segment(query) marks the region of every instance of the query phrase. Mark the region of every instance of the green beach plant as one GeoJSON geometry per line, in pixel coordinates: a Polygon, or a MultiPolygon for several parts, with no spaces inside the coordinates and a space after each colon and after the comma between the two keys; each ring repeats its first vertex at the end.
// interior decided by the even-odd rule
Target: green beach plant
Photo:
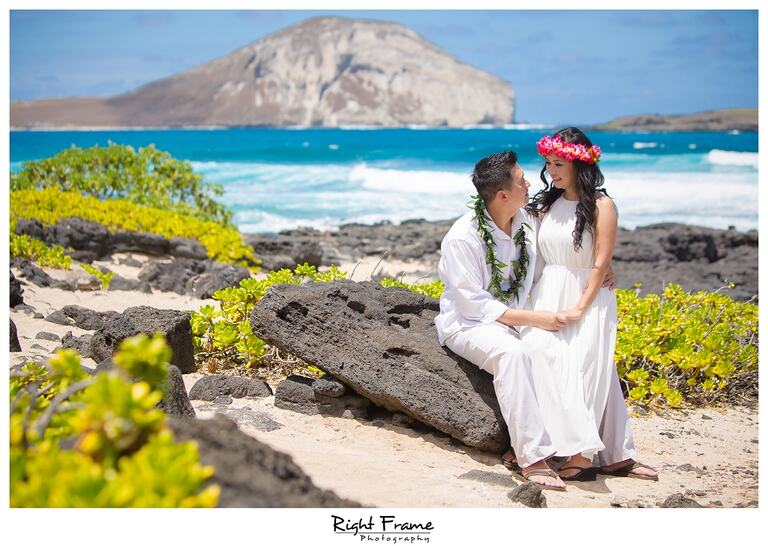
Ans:
{"type": "Polygon", "coordinates": [[[133,203],[174,212],[231,227],[232,212],[214,199],[224,194],[221,185],[203,183],[202,176],[193,172],[190,162],[175,159],[169,153],[156,149],[153,144],[135,151],[133,147],[111,143],[105,147],[96,146],[83,149],[74,146],[49,158],[24,163],[20,172],[11,174],[10,191],[36,189],[55,188],[69,192],[77,192],[100,199],[120,198],[133,203]]]}
{"type": "Polygon", "coordinates": [[[741,400],[749,402],[756,398],[758,355],[758,306],[750,302],[738,302],[719,292],[686,292],[677,284],[666,285],[662,294],[649,294],[641,298],[634,290],[617,290],[617,299],[619,321],[615,359],[619,375],[626,384],[630,400],[643,404],[681,406],[685,404],[705,404],[741,400]]]}
{"type": "Polygon", "coordinates": [[[198,240],[204,245],[210,258],[218,261],[240,265],[256,269],[259,262],[254,256],[252,247],[244,243],[241,235],[237,229],[223,226],[216,222],[204,220],[184,214],[136,204],[124,199],[102,200],[72,191],[63,191],[55,187],[43,189],[24,189],[12,192],[10,196],[10,218],[12,225],[20,218],[36,219],[49,226],[64,218],[74,216],[101,224],[111,230],[123,230],[158,234],[167,238],[184,237],[198,240]]]}
{"type": "Polygon", "coordinates": [[[72,258],[67,256],[63,247],[56,245],[50,247],[38,239],[25,235],[18,235],[13,232],[13,225],[10,232],[10,257],[18,257],[33,261],[43,266],[69,270],[73,262],[72,258]]]}
{"type": "Polygon", "coordinates": [[[211,372],[223,367],[244,366],[249,369],[257,366],[268,351],[268,345],[252,331],[249,320],[254,304],[263,298],[270,286],[277,284],[300,284],[308,282],[329,282],[346,278],[347,274],[333,265],[328,272],[319,272],[316,267],[305,263],[296,267],[294,271],[283,269],[271,272],[263,279],[248,278],[240,281],[239,285],[219,290],[212,295],[213,299],[218,301],[218,310],[210,305],[203,306],[196,312],[192,312],[190,319],[197,363],[204,364],[211,372]]]}
{"type": "Polygon", "coordinates": [[[70,349],[57,351],[46,366],[29,362],[10,378],[10,503],[12,507],[214,507],[218,501],[219,486],[204,484],[213,474],[213,467],[201,466],[199,453],[194,442],[176,443],[166,423],[166,414],[156,406],[164,394],[171,352],[163,336],[158,334],[152,338],[142,335],[124,340],[115,356],[115,370],[89,376],[81,365],[79,355],[70,349]]]}

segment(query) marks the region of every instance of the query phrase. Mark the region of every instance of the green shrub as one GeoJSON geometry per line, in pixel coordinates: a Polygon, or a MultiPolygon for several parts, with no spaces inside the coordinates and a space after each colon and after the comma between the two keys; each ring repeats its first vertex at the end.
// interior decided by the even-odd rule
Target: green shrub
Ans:
{"type": "Polygon", "coordinates": [[[200,175],[194,173],[189,162],[174,159],[169,153],[158,150],[152,145],[135,151],[132,147],[110,143],[107,147],[94,147],[83,149],[74,146],[47,159],[25,162],[20,172],[11,175],[11,190],[56,188],[65,191],[77,192],[100,199],[122,198],[130,202],[155,208],[176,212],[205,221],[210,221],[231,227],[232,213],[213,198],[224,194],[221,185],[205,184],[200,175]]]}
{"type": "Polygon", "coordinates": [[[69,349],[57,351],[50,361],[50,369],[34,363],[24,364],[23,373],[10,377],[10,503],[12,507],[213,507],[218,502],[219,488],[215,485],[203,488],[214,469],[199,464],[199,452],[193,442],[175,443],[164,412],[155,406],[163,395],[171,353],[163,337],[158,335],[151,339],[143,335],[124,341],[115,357],[115,370],[90,377],[83,371],[78,354],[69,349]],[[134,383],[131,378],[141,379],[134,383]]]}
{"type": "Polygon", "coordinates": [[[439,299],[445,288],[443,281],[437,280],[428,284],[411,284],[389,278],[385,278],[380,281],[380,284],[384,287],[398,287],[407,289],[419,294],[434,298],[439,299]]]}
{"type": "Polygon", "coordinates": [[[639,403],[678,406],[688,403],[711,403],[729,401],[733,385],[743,385],[756,394],[758,355],[758,307],[751,303],[737,302],[723,294],[700,291],[694,294],[684,292],[679,285],[672,284],[667,286],[662,294],[649,294],[641,299],[633,290],[617,290],[617,299],[619,321],[615,359],[619,375],[628,385],[630,399],[639,403]]]}
{"type": "Polygon", "coordinates": [[[101,284],[103,289],[108,289],[112,278],[114,277],[115,273],[111,272],[104,273],[97,267],[90,264],[82,263],[78,263],[79,267],[88,273],[95,276],[99,280],[101,284]]]}
{"type": "Polygon", "coordinates": [[[239,285],[220,290],[214,293],[212,297],[219,302],[219,309],[209,305],[201,307],[198,312],[192,312],[190,319],[197,362],[206,364],[210,371],[214,371],[220,367],[243,365],[249,369],[258,364],[267,352],[267,347],[264,341],[257,337],[252,330],[249,321],[251,312],[255,303],[264,297],[269,287],[275,284],[301,284],[307,282],[329,282],[346,278],[346,273],[333,266],[328,272],[318,272],[316,268],[305,263],[296,267],[294,271],[287,269],[271,272],[263,279],[248,278],[240,281],[239,285]]]}
{"type": "Polygon", "coordinates": [[[44,242],[27,235],[18,235],[13,232],[13,228],[11,228],[10,235],[10,256],[23,258],[32,261],[36,262],[42,266],[69,270],[72,264],[72,259],[64,253],[64,248],[56,245],[52,247],[47,246],[44,242]]]}
{"type": "Polygon", "coordinates": [[[10,197],[11,223],[22,218],[37,219],[44,224],[53,224],[63,218],[75,216],[101,224],[112,230],[122,230],[160,234],[167,238],[184,237],[198,240],[206,247],[208,256],[218,261],[252,267],[258,263],[250,246],[245,244],[240,233],[236,229],[224,227],[217,223],[203,220],[183,214],[140,205],[121,199],[101,200],[74,192],[66,192],[53,187],[42,190],[28,189],[11,192],[10,197]]]}

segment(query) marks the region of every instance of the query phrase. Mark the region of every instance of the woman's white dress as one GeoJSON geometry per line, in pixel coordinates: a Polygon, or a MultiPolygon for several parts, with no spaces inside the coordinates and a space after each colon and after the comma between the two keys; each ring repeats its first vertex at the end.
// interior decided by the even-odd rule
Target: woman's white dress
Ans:
{"type": "MultiPolygon", "coordinates": [[[[591,306],[579,321],[572,322],[556,333],[528,326],[522,329],[521,336],[531,353],[537,399],[544,414],[545,424],[560,457],[580,453],[602,466],[633,458],[635,454],[631,430],[613,359],[616,341],[617,313],[615,292],[602,287],[591,306]]],[[[529,308],[557,312],[574,307],[582,296],[594,262],[592,234],[585,228],[580,251],[575,251],[573,244],[577,202],[560,197],[553,205],[542,220],[538,236],[539,254],[543,262],[543,270],[531,293],[529,308]]]]}

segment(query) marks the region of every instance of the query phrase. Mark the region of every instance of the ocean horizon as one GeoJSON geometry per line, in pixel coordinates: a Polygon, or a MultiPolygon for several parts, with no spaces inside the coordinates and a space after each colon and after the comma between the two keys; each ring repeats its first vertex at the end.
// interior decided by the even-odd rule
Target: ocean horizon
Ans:
{"type": "MultiPolygon", "coordinates": [[[[531,196],[544,186],[538,176],[544,163],[536,153],[535,142],[552,129],[542,124],[516,124],[505,127],[475,126],[458,129],[420,127],[396,128],[357,127],[327,128],[246,128],[91,130],[83,131],[10,131],[10,172],[21,170],[23,162],[49,157],[74,145],[84,147],[113,143],[142,147],[152,144],[179,159],[187,160],[206,182],[221,184],[225,191],[220,200],[233,211],[235,224],[244,233],[270,233],[304,226],[329,231],[348,223],[400,222],[411,219],[442,220],[461,216],[474,189],[468,176],[475,162],[486,155],[508,149],[515,151],[531,185],[531,196]]],[[[758,228],[758,134],[745,132],[627,133],[593,131],[588,135],[604,151],[601,163],[606,188],[619,209],[619,225],[627,229],[666,221],[723,229],[731,227],[744,231],[758,228]]]]}

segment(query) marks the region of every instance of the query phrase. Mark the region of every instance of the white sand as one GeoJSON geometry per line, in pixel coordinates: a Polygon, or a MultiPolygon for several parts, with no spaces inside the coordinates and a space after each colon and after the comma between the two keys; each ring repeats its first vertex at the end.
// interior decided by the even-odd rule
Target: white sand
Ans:
{"type": "MultiPolygon", "coordinates": [[[[385,421],[375,425],[363,420],[304,415],[274,407],[274,397],[255,400],[235,400],[231,406],[214,406],[206,402],[193,402],[200,417],[211,417],[212,408],[239,408],[247,406],[284,426],[267,433],[245,423],[241,428],[247,433],[292,456],[317,485],[368,505],[386,507],[504,507],[512,505],[506,493],[522,482],[501,465],[497,456],[459,445],[440,433],[421,434],[385,421]]],[[[729,408],[700,410],[631,418],[640,460],[662,471],[660,482],[600,477],[593,483],[570,483],[567,492],[545,492],[549,507],[609,507],[614,498],[632,506],[652,506],[674,493],[684,493],[706,506],[718,500],[726,507],[758,502],[758,413],[754,410],[729,408]],[[703,472],[675,470],[687,462],[703,472]]],[[[146,294],[127,291],[71,292],[25,284],[23,301],[44,315],[71,303],[100,311],[121,311],[130,306],[143,305],[169,309],[194,309],[211,302],[171,293],[146,294]]],[[[34,357],[44,358],[60,343],[34,339],[37,333],[44,330],[61,336],[69,330],[76,336],[89,333],[74,327],[49,323],[25,311],[12,309],[9,314],[16,324],[23,353],[11,353],[11,366],[34,357]]],[[[119,272],[126,277],[137,272],[137,268],[122,267],[119,272]]],[[[199,376],[191,373],[184,378],[189,388],[199,376]]]]}

